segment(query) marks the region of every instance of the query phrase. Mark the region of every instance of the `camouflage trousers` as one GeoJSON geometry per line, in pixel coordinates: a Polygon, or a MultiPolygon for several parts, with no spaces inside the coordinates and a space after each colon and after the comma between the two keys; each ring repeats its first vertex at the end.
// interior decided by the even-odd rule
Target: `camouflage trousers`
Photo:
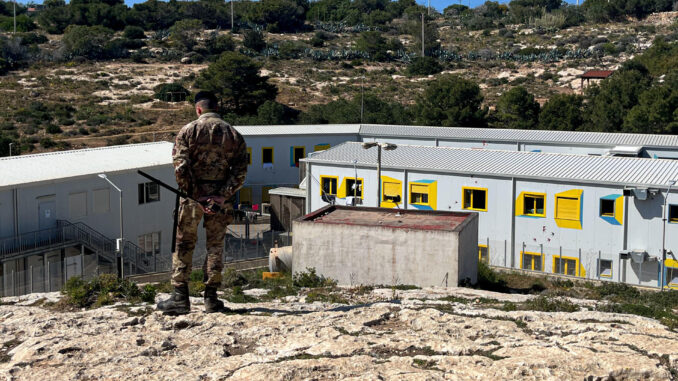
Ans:
{"type": "Polygon", "coordinates": [[[198,203],[187,199],[182,199],[179,209],[175,251],[172,258],[172,284],[177,287],[188,283],[192,269],[192,261],[193,253],[198,237],[197,232],[200,221],[204,219],[203,225],[206,232],[206,244],[207,254],[202,268],[205,275],[205,285],[218,287],[222,281],[223,259],[223,247],[227,226],[233,222],[232,205],[213,215],[206,215],[198,203]]]}

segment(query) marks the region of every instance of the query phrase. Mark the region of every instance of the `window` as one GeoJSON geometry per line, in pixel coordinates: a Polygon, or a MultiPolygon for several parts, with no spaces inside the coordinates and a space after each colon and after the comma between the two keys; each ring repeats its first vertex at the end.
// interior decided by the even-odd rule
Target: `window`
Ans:
{"type": "Polygon", "coordinates": [[[544,198],[545,200],[544,194],[528,194],[530,193],[524,195],[524,205],[523,214],[529,216],[541,217],[545,217],[544,198]]]}
{"type": "Polygon", "coordinates": [[[678,223],[678,205],[669,205],[668,216],[668,221],[671,223],[678,223]]]}
{"type": "Polygon", "coordinates": [[[555,217],[556,219],[575,220],[579,221],[579,199],[577,198],[560,196],[556,196],[556,201],[555,210],[556,208],[555,217]]]}
{"type": "Polygon", "coordinates": [[[319,144],[314,146],[314,151],[316,152],[326,150],[330,148],[330,144],[319,144]]]}
{"type": "Polygon", "coordinates": [[[581,203],[583,190],[578,189],[574,189],[555,194],[555,221],[557,225],[562,228],[582,229],[581,214],[581,203]]]}
{"type": "Polygon", "coordinates": [[[599,209],[600,216],[610,217],[614,217],[615,216],[614,211],[615,213],[615,199],[600,199],[600,211],[599,209]]]}
{"type": "Polygon", "coordinates": [[[74,219],[83,217],[87,215],[87,192],[83,192],[79,193],[69,194],[69,214],[70,218],[74,219]]]}
{"type": "Polygon", "coordinates": [[[561,274],[575,276],[579,276],[578,265],[578,258],[555,256],[553,258],[553,273],[557,274],[561,274]]]}
{"type": "Polygon", "coordinates": [[[270,190],[276,188],[272,186],[265,186],[263,187],[262,188],[262,202],[265,203],[270,203],[270,196],[269,192],[270,190]]]}
{"type": "Polygon", "coordinates": [[[338,177],[330,176],[320,176],[321,190],[321,197],[323,193],[324,194],[337,196],[337,191],[338,177]]]}
{"type": "Polygon", "coordinates": [[[138,236],[138,246],[144,251],[145,255],[150,256],[160,253],[160,232],[154,232],[138,236]]]}
{"type": "Polygon", "coordinates": [[[412,184],[410,188],[410,202],[413,204],[428,204],[429,202],[428,186],[424,185],[416,184],[412,184]]]}
{"type": "Polygon", "coordinates": [[[462,201],[463,209],[473,210],[478,211],[487,211],[487,188],[480,188],[462,187],[462,201]]]}
{"type": "Polygon", "coordinates": [[[599,274],[597,274],[601,277],[611,278],[612,276],[612,260],[608,260],[600,259],[598,262],[598,268],[599,274]]]}
{"type": "Polygon", "coordinates": [[[274,151],[273,147],[263,147],[262,150],[262,164],[273,164],[274,162],[274,151]]]}
{"type": "Polygon", "coordinates": [[[667,273],[666,280],[667,278],[667,283],[670,288],[678,288],[678,268],[674,267],[666,267],[667,273]]]}
{"type": "Polygon", "coordinates": [[[141,204],[159,201],[160,199],[159,185],[153,182],[148,182],[146,183],[138,184],[138,198],[139,204],[141,204]]]}
{"type": "Polygon", "coordinates": [[[542,271],[542,255],[539,253],[521,252],[521,268],[523,269],[537,271],[542,271]]]}
{"type": "Polygon", "coordinates": [[[402,183],[398,180],[387,178],[382,178],[382,203],[386,203],[399,204],[402,200],[402,183]]]}
{"type": "Polygon", "coordinates": [[[488,246],[483,244],[479,244],[478,246],[479,262],[482,262],[489,265],[489,250],[488,246]]]}
{"type": "Polygon", "coordinates": [[[252,205],[252,191],[250,187],[242,187],[239,191],[239,203],[242,205],[252,205]]]}
{"type": "Polygon", "coordinates": [[[251,147],[247,147],[247,153],[248,165],[251,165],[252,163],[252,149],[251,147]]]}
{"type": "Polygon", "coordinates": [[[346,187],[345,192],[347,196],[354,196],[358,198],[362,198],[363,183],[363,179],[357,179],[357,183],[355,178],[347,178],[345,183],[346,187]]]}
{"type": "Polygon", "coordinates": [[[299,160],[305,157],[305,147],[301,146],[296,146],[291,148],[291,159],[290,166],[297,167],[299,167],[299,160]]]}
{"type": "Polygon", "coordinates": [[[110,210],[110,192],[108,188],[104,189],[93,190],[93,214],[99,214],[108,213],[110,210]]]}

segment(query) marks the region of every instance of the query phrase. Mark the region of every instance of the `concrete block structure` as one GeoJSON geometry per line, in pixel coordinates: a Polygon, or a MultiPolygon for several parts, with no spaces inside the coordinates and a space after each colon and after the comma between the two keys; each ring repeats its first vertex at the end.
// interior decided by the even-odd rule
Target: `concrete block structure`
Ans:
{"type": "Polygon", "coordinates": [[[315,268],[318,274],[337,280],[339,285],[397,285],[402,284],[422,286],[455,286],[464,281],[475,283],[477,275],[477,239],[478,217],[476,212],[444,212],[412,210],[394,210],[375,208],[336,206],[327,206],[294,221],[293,273],[304,271],[308,268],[315,268]]]}

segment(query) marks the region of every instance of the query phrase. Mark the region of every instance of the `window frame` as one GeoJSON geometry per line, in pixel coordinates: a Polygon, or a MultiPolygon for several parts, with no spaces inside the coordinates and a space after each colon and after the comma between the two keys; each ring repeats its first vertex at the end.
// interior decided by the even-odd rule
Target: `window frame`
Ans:
{"type": "Polygon", "coordinates": [[[480,187],[472,187],[462,186],[462,209],[467,210],[487,212],[488,208],[488,189],[480,187]],[[484,197],[484,208],[474,208],[473,205],[474,195],[474,191],[483,191],[485,196],[484,197]],[[466,202],[467,198],[466,195],[466,191],[470,191],[470,198],[469,207],[466,207],[466,202]]]}
{"type": "Polygon", "coordinates": [[[544,264],[544,255],[541,253],[533,252],[521,251],[520,256],[521,254],[520,261],[520,268],[524,270],[533,271],[538,271],[543,272],[544,264]],[[524,263],[524,256],[527,255],[535,257],[540,257],[540,262],[541,266],[539,269],[535,269],[534,262],[534,260],[531,261],[531,269],[527,269],[523,267],[524,263]]]}
{"type": "Polygon", "coordinates": [[[612,278],[613,276],[613,271],[614,265],[613,260],[600,258],[599,260],[598,258],[598,276],[604,278],[612,278]],[[610,272],[609,275],[604,275],[601,270],[602,269],[601,262],[604,262],[602,261],[609,262],[610,264],[610,269],[609,267],[610,272]]]}
{"type": "Polygon", "coordinates": [[[314,152],[317,152],[326,150],[332,147],[331,146],[330,144],[317,144],[315,145],[314,146],[314,152]]]}
{"type": "Polygon", "coordinates": [[[562,275],[580,277],[580,265],[578,257],[571,257],[558,255],[554,255],[553,258],[552,273],[562,275]],[[559,263],[561,259],[565,261],[571,261],[573,260],[575,264],[575,268],[574,275],[567,274],[568,263],[564,261],[564,265],[562,268],[563,272],[556,272],[556,267],[558,263],[559,263]]]}
{"type": "Polygon", "coordinates": [[[139,246],[143,251],[143,252],[146,257],[150,257],[154,255],[157,255],[161,253],[162,243],[162,232],[157,230],[156,232],[152,232],[139,235],[137,243],[140,243],[143,238],[144,244],[139,246]],[[149,252],[147,249],[147,242],[150,242],[151,249],[149,252]],[[157,248],[154,244],[154,237],[157,237],[157,248]]]}
{"type": "Polygon", "coordinates": [[[306,157],[306,147],[304,146],[292,146],[291,154],[292,156],[290,161],[291,161],[290,166],[292,167],[296,167],[298,168],[300,164],[300,160],[306,157]],[[301,149],[302,151],[302,156],[297,159],[296,152],[297,154],[297,149],[301,149]]]}
{"type": "Polygon", "coordinates": [[[667,218],[667,222],[670,223],[678,223],[678,204],[668,204],[667,218]],[[674,212],[674,217],[672,217],[672,209],[674,212]]]}
{"type": "Polygon", "coordinates": [[[547,208],[546,201],[546,193],[532,192],[525,192],[522,194],[523,202],[522,215],[526,216],[542,218],[546,217],[547,208]],[[534,213],[526,213],[526,200],[528,197],[536,199],[541,198],[543,202],[543,213],[537,213],[537,208],[535,203],[534,213]]]}
{"type": "Polygon", "coordinates": [[[248,205],[250,206],[254,204],[253,201],[252,188],[248,186],[242,186],[238,192],[238,203],[241,205],[248,205]],[[243,191],[245,191],[249,193],[249,204],[243,204],[241,196],[243,191]]]}
{"type": "Polygon", "coordinates": [[[150,182],[138,183],[138,205],[142,205],[161,201],[161,195],[160,186],[154,182],[150,182]],[[157,197],[152,199],[150,197],[150,192],[149,188],[154,185],[157,190],[157,197]]]}
{"type": "Polygon", "coordinates": [[[599,201],[599,216],[602,217],[609,217],[613,218],[615,217],[616,207],[616,199],[602,198],[599,201]],[[604,202],[608,202],[612,204],[612,212],[610,213],[603,213],[603,204],[604,202]]]}
{"type": "Polygon", "coordinates": [[[262,160],[261,158],[262,165],[267,164],[274,164],[275,160],[274,155],[274,147],[262,147],[261,151],[262,153],[262,160]],[[269,162],[264,162],[265,156],[264,152],[267,150],[270,150],[271,152],[271,161],[269,162]]]}
{"type": "Polygon", "coordinates": [[[359,199],[363,199],[364,195],[364,178],[346,177],[345,177],[343,182],[345,187],[344,192],[346,193],[346,197],[355,197],[359,199]],[[358,184],[359,184],[360,194],[355,196],[353,192],[352,193],[352,189],[350,193],[348,188],[349,186],[348,181],[352,180],[358,184]]]}
{"type": "MultiPolygon", "coordinates": [[[[409,204],[412,205],[428,206],[431,207],[431,188],[429,183],[410,182],[408,191],[409,200],[409,204]],[[413,189],[414,186],[423,186],[427,189],[425,194],[427,198],[427,202],[413,202],[413,189]]],[[[423,194],[425,193],[415,192],[418,194],[423,194]]]]}
{"type": "Polygon", "coordinates": [[[478,244],[478,259],[479,263],[482,262],[487,264],[488,266],[489,264],[489,246],[486,244],[478,244]],[[482,254],[483,249],[485,249],[486,257],[486,261],[483,261],[482,254]]]}
{"type": "Polygon", "coordinates": [[[325,193],[328,195],[337,196],[339,188],[339,176],[320,175],[320,183],[319,192],[321,196],[325,193]],[[324,187],[323,184],[325,180],[335,180],[335,186],[334,193],[326,192],[323,191],[324,187]]]}
{"type": "Polygon", "coordinates": [[[561,195],[555,195],[554,216],[555,220],[576,221],[580,221],[581,217],[581,197],[576,197],[561,195]],[[562,200],[568,199],[566,200],[575,200],[579,207],[576,212],[577,214],[576,218],[565,217],[559,216],[559,202],[562,198],[562,200]]]}

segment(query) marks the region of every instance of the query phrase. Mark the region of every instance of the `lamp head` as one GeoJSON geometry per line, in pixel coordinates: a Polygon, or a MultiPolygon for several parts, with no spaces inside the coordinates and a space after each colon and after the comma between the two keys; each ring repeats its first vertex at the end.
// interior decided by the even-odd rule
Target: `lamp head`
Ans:
{"type": "Polygon", "coordinates": [[[99,177],[103,179],[106,179],[107,177],[108,176],[104,173],[100,173],[102,174],[98,174],[98,178],[99,177]]]}
{"type": "Polygon", "coordinates": [[[376,142],[364,142],[363,141],[362,146],[363,149],[368,149],[376,146],[379,144],[376,142]]]}
{"type": "Polygon", "coordinates": [[[398,147],[397,146],[396,144],[388,143],[382,143],[381,146],[383,149],[387,151],[394,150],[398,147]]]}

